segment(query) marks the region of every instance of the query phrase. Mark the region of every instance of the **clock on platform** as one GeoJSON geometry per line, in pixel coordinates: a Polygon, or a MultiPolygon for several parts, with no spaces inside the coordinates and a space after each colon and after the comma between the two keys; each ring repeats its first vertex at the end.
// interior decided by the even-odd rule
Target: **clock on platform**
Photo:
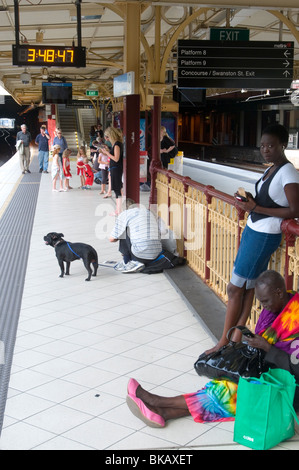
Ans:
{"type": "Polygon", "coordinates": [[[52,46],[40,46],[23,44],[21,45],[13,45],[13,65],[24,66],[71,67],[86,67],[86,47],[52,46]]]}

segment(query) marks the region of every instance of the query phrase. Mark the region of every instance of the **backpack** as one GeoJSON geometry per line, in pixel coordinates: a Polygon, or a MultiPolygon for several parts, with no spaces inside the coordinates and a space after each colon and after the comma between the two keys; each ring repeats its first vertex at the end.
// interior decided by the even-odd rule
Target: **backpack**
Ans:
{"type": "Polygon", "coordinates": [[[177,256],[167,250],[163,250],[158,256],[158,257],[147,264],[140,272],[147,274],[162,273],[164,269],[171,269],[176,266],[185,264],[185,259],[177,256]]]}

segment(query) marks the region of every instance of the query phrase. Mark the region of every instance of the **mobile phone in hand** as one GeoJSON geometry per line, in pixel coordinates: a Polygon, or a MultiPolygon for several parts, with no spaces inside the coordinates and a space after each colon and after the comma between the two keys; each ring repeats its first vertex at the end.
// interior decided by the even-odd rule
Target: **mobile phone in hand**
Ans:
{"type": "Polygon", "coordinates": [[[247,202],[248,200],[246,192],[244,189],[245,188],[239,187],[237,192],[235,196],[237,200],[244,202],[247,202]]]}
{"type": "Polygon", "coordinates": [[[236,199],[243,202],[247,202],[248,200],[246,197],[242,196],[237,193],[235,197],[236,197],[236,199]]]}

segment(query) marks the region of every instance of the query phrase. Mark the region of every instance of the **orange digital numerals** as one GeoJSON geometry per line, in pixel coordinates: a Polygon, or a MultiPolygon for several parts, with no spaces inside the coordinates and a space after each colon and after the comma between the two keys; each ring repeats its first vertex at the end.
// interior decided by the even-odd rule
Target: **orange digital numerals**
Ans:
{"type": "Polygon", "coordinates": [[[72,63],[74,59],[74,50],[66,50],[60,49],[62,50],[46,49],[37,49],[29,48],[28,53],[27,62],[46,62],[51,63],[55,62],[55,58],[59,62],[68,62],[72,63]]]}
{"type": "Polygon", "coordinates": [[[28,49],[28,59],[27,57],[28,62],[34,62],[35,60],[35,49],[28,49]]]}

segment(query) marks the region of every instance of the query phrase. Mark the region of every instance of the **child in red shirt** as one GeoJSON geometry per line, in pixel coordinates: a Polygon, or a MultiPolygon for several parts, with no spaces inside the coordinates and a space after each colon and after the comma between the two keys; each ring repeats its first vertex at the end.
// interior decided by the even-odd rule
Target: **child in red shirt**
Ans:
{"type": "Polygon", "coordinates": [[[83,161],[86,156],[85,147],[83,146],[81,146],[78,152],[77,157],[77,175],[81,176],[80,177],[81,185],[80,187],[82,188],[85,184],[85,178],[84,173],[85,175],[84,166],[84,161],[83,161]]]}
{"type": "Polygon", "coordinates": [[[83,160],[84,166],[85,184],[86,185],[82,186],[82,189],[91,189],[92,184],[93,186],[94,178],[94,174],[88,162],[88,158],[86,156],[83,160]]]}
{"type": "Polygon", "coordinates": [[[71,150],[69,149],[65,149],[62,156],[63,166],[63,171],[65,179],[64,180],[65,187],[64,190],[67,191],[71,188],[69,184],[69,180],[72,176],[71,172],[70,171],[70,162],[69,155],[71,154],[71,150]]]}

